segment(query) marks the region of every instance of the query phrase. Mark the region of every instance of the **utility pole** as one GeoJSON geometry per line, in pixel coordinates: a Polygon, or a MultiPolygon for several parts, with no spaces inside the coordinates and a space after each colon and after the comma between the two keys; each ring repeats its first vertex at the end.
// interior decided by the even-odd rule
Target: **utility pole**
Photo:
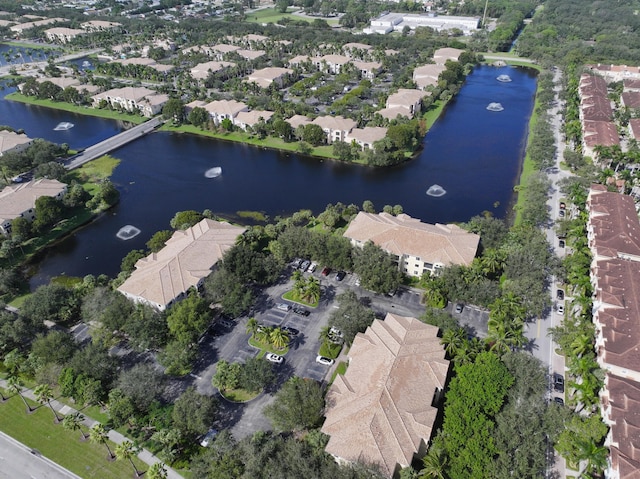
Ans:
{"type": "Polygon", "coordinates": [[[490,0],[486,0],[485,3],[484,11],[482,21],[482,28],[484,29],[486,25],[485,25],[487,9],[488,7],[488,1],[490,0]]]}

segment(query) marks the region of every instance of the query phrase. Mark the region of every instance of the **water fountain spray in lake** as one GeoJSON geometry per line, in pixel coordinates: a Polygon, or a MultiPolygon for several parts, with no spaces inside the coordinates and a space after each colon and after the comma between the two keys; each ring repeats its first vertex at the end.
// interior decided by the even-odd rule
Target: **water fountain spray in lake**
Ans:
{"type": "Polygon", "coordinates": [[[510,76],[505,74],[500,74],[496,79],[501,82],[511,82],[512,80],[510,76]]]}
{"type": "Polygon", "coordinates": [[[443,196],[447,193],[445,189],[439,185],[435,184],[431,186],[427,190],[426,194],[433,197],[439,197],[443,196]]]}
{"type": "Polygon", "coordinates": [[[74,124],[69,122],[61,122],[53,129],[56,131],[63,131],[68,130],[74,127],[74,124]]]}
{"type": "Polygon", "coordinates": [[[119,239],[124,240],[129,240],[135,237],[140,234],[141,230],[131,225],[127,225],[119,229],[116,235],[119,239]]]}
{"type": "Polygon", "coordinates": [[[495,102],[491,102],[486,108],[487,110],[496,112],[503,111],[504,109],[504,107],[500,104],[502,103],[495,102]]]}
{"type": "Polygon", "coordinates": [[[220,167],[215,167],[211,168],[205,172],[205,177],[210,178],[214,178],[220,176],[222,172],[222,168],[220,167]]]}

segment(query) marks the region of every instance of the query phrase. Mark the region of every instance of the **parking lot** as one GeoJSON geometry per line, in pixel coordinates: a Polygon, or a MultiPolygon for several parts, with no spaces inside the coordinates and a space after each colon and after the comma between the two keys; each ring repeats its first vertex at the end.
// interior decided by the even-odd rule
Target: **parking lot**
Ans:
{"type": "Polygon", "coordinates": [[[220,412],[216,427],[220,429],[228,428],[237,439],[251,435],[258,430],[267,430],[271,428],[270,422],[262,415],[262,409],[273,400],[273,393],[288,379],[293,376],[308,378],[321,382],[327,381],[336,365],[332,367],[317,363],[316,359],[320,346],[320,330],[327,325],[332,312],[337,305],[335,301],[336,296],[349,289],[354,290],[375,312],[380,319],[388,312],[417,317],[425,310],[420,301],[421,293],[407,289],[399,289],[394,296],[378,295],[360,288],[354,275],[347,273],[341,282],[336,279],[337,270],[325,276],[321,274],[323,268],[319,266],[313,273],[306,272],[305,276],[312,275],[319,280],[322,292],[317,308],[304,307],[310,312],[308,316],[297,314],[291,309],[287,311],[277,308],[277,303],[287,303],[294,307],[294,303],[284,300],[281,296],[292,288],[293,283],[290,279],[293,272],[292,266],[286,269],[280,282],[260,292],[251,314],[229,321],[218,321],[200,343],[201,356],[192,375],[199,392],[210,395],[218,395],[211,383],[217,361],[222,359],[232,362],[245,362],[248,358],[255,357],[259,351],[248,344],[247,322],[250,317],[255,317],[258,322],[266,326],[294,328],[300,332],[292,339],[282,364],[273,364],[277,374],[277,382],[273,390],[268,391],[246,404],[234,404],[221,400],[220,412]]]}

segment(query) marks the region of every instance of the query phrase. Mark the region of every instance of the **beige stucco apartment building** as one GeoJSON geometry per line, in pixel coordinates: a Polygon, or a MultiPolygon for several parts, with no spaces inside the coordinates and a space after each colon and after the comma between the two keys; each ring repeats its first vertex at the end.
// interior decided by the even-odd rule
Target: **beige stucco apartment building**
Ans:
{"type": "Polygon", "coordinates": [[[185,297],[188,290],[193,287],[200,287],[225,252],[234,245],[238,236],[244,233],[246,228],[205,218],[193,227],[175,232],[160,251],[141,259],[136,263],[134,272],[117,290],[134,302],[147,304],[162,312],[175,302],[185,297]]]}
{"type": "Polygon", "coordinates": [[[369,240],[395,257],[402,272],[410,276],[421,277],[424,273],[437,274],[443,267],[451,265],[470,265],[476,255],[480,237],[453,224],[428,224],[404,214],[396,216],[383,212],[378,214],[360,212],[349,225],[343,236],[349,238],[352,245],[362,247],[369,240]]]}
{"type": "Polygon", "coordinates": [[[7,153],[13,152],[17,153],[22,151],[29,147],[33,142],[33,140],[24,134],[19,134],[15,132],[7,130],[0,130],[0,157],[7,153]]]}
{"type": "Polygon", "coordinates": [[[330,437],[325,450],[334,456],[338,462],[359,462],[369,465],[376,465],[386,477],[392,477],[397,470],[410,465],[415,455],[423,455],[430,440],[449,371],[449,362],[445,357],[445,352],[438,336],[438,328],[421,322],[415,318],[400,316],[388,313],[384,321],[377,320],[364,332],[357,335],[349,351],[349,365],[345,374],[337,376],[326,396],[326,419],[321,430],[330,437]]]}
{"type": "Polygon", "coordinates": [[[11,233],[11,224],[14,219],[22,217],[32,222],[35,217],[35,204],[37,199],[43,196],[48,196],[57,199],[61,199],[67,191],[67,185],[56,180],[46,179],[39,179],[23,183],[10,185],[4,188],[0,193],[0,233],[6,235],[11,233]]]}

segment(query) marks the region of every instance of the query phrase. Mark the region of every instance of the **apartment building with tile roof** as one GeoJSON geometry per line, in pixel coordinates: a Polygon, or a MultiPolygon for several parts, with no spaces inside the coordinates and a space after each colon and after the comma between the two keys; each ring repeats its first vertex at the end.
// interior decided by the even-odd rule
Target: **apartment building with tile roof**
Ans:
{"type": "Polygon", "coordinates": [[[593,320],[596,332],[596,350],[598,363],[605,372],[604,386],[600,392],[602,418],[610,428],[605,443],[610,452],[606,477],[614,479],[640,479],[640,223],[633,199],[629,196],[609,191],[602,185],[592,185],[587,202],[588,213],[587,236],[592,255],[591,280],[593,287],[593,320]]]}
{"type": "Polygon", "coordinates": [[[410,276],[420,277],[425,273],[437,274],[442,267],[452,265],[470,265],[477,253],[480,237],[474,233],[470,233],[456,225],[428,224],[404,214],[394,216],[384,212],[377,214],[359,212],[349,225],[343,236],[349,239],[354,246],[362,247],[369,240],[395,257],[401,271],[410,276]]]}
{"type": "Polygon", "coordinates": [[[61,199],[67,191],[67,185],[57,180],[45,179],[44,178],[23,183],[7,185],[0,193],[0,233],[5,234],[10,234],[12,221],[17,218],[22,217],[32,222],[35,218],[35,208],[36,200],[43,196],[47,196],[57,199],[61,199]]]}
{"type": "Polygon", "coordinates": [[[349,351],[349,365],[345,374],[337,376],[326,396],[326,419],[321,430],[330,437],[325,449],[340,462],[359,462],[376,465],[386,477],[392,477],[401,468],[409,466],[416,455],[424,454],[433,432],[434,424],[448,376],[449,364],[437,333],[438,328],[421,322],[417,319],[388,313],[384,320],[377,320],[363,333],[357,334],[349,351]]]}
{"type": "Polygon", "coordinates": [[[204,280],[211,272],[226,251],[234,245],[238,236],[244,233],[246,228],[205,218],[197,224],[185,230],[177,230],[158,253],[153,253],[137,262],[134,271],[128,279],[117,289],[128,298],[137,303],[144,303],[162,311],[175,302],[186,297],[187,291],[192,287],[197,288],[201,286],[204,280]]]}

